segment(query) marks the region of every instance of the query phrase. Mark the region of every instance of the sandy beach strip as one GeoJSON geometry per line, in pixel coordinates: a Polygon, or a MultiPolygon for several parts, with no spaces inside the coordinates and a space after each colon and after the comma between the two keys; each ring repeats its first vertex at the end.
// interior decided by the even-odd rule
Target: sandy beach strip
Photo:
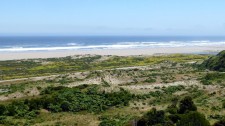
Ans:
{"type": "Polygon", "coordinates": [[[200,47],[175,47],[157,48],[153,48],[133,49],[106,49],[86,50],[60,50],[56,51],[30,52],[0,52],[0,60],[13,60],[24,59],[43,58],[55,58],[68,56],[77,55],[84,55],[88,54],[95,55],[116,55],[121,56],[140,55],[146,55],[161,54],[165,54],[184,53],[192,53],[205,54],[209,53],[218,52],[222,50],[225,50],[225,45],[224,46],[220,46],[200,47]]]}

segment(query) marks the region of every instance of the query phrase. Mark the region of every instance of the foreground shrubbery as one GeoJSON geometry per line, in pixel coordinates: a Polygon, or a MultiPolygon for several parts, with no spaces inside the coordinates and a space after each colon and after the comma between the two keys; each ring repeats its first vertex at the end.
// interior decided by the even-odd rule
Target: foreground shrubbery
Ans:
{"type": "Polygon", "coordinates": [[[223,119],[219,121],[214,124],[213,126],[225,126],[225,119],[223,119]]]}
{"type": "Polygon", "coordinates": [[[55,112],[66,111],[78,112],[79,111],[86,110],[92,112],[98,112],[103,111],[112,106],[119,106],[117,105],[127,106],[132,97],[132,95],[128,92],[122,89],[118,92],[106,93],[102,92],[98,92],[96,86],[91,87],[85,88],[81,90],[78,88],[66,88],[62,87],[62,89],[49,88],[44,91],[43,94],[51,94],[51,96],[49,97],[45,97],[43,101],[45,103],[43,107],[48,110],[55,112]]]}
{"type": "MultiPolygon", "coordinates": [[[[30,119],[34,118],[39,115],[40,109],[44,109],[50,112],[76,112],[85,111],[89,112],[98,113],[106,110],[111,107],[121,107],[129,105],[129,101],[133,99],[137,99],[138,97],[131,94],[127,91],[121,88],[120,91],[116,92],[107,93],[98,91],[98,86],[92,85],[93,86],[82,85],[77,87],[72,88],[62,87],[49,87],[44,90],[39,98],[23,100],[15,101],[11,103],[7,104],[0,104],[0,124],[10,124],[7,120],[8,117],[19,118],[25,118],[30,119]]],[[[193,102],[191,97],[186,97],[179,101],[177,98],[172,100],[172,104],[168,106],[167,110],[157,110],[153,108],[152,110],[148,112],[141,118],[137,122],[138,126],[154,126],[152,125],[162,126],[209,126],[209,122],[208,122],[203,114],[197,112],[197,108],[193,102]]],[[[99,118],[101,121],[100,126],[122,126],[127,124],[134,117],[126,115],[120,115],[116,116],[102,116],[99,118]]],[[[174,87],[163,89],[163,93],[170,94],[176,91],[183,89],[185,87],[179,86],[174,86],[174,87]]],[[[214,124],[216,126],[224,126],[224,119],[214,124]]],[[[150,97],[156,97],[160,95],[156,91],[149,94],[150,97]]]]}
{"type": "Polygon", "coordinates": [[[51,112],[75,112],[84,111],[95,112],[95,113],[103,111],[111,107],[115,106],[127,106],[132,98],[133,96],[128,92],[122,89],[120,91],[116,92],[109,93],[99,92],[97,86],[88,86],[84,85],[77,87],[73,88],[61,87],[51,87],[44,90],[40,98],[25,100],[15,101],[9,104],[5,105],[0,105],[1,124],[5,122],[3,116],[8,116],[21,117],[30,118],[34,117],[38,114],[40,109],[45,109],[51,112]]]}
{"type": "Polygon", "coordinates": [[[171,106],[168,107],[167,111],[159,110],[159,111],[154,108],[143,116],[142,118],[138,120],[137,125],[140,126],[176,126],[210,126],[209,122],[206,120],[205,116],[198,112],[197,113],[197,108],[194,104],[191,97],[185,97],[185,98],[181,100],[179,104],[179,108],[177,107],[176,102],[173,102],[171,106]],[[168,112],[168,114],[165,113],[168,112]]]}

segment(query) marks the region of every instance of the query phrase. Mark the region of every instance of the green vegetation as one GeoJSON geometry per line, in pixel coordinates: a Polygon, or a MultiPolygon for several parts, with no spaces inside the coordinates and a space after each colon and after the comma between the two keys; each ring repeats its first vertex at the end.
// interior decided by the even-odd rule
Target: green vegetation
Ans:
{"type": "Polygon", "coordinates": [[[102,92],[98,92],[96,86],[86,87],[85,85],[81,85],[83,86],[73,88],[59,87],[50,87],[45,89],[42,94],[40,98],[33,99],[29,100],[20,101],[16,101],[6,106],[10,106],[5,112],[1,112],[13,116],[15,115],[20,116],[22,112],[17,112],[16,108],[20,108],[18,110],[22,110],[26,111],[31,110],[38,110],[41,108],[47,109],[48,110],[54,112],[66,111],[77,112],[85,110],[92,112],[99,112],[103,111],[112,106],[117,106],[119,105],[126,106],[129,104],[129,100],[131,100],[132,96],[130,93],[122,89],[118,92],[106,93],[102,92]],[[15,109],[10,109],[13,108],[15,109]]]}
{"type": "Polygon", "coordinates": [[[132,118],[131,116],[127,115],[118,115],[114,116],[113,117],[111,116],[104,116],[100,117],[101,123],[100,122],[99,126],[123,126],[127,124],[127,122],[129,122],[132,118]]]}
{"type": "Polygon", "coordinates": [[[213,84],[225,84],[225,73],[222,73],[217,72],[213,73],[207,73],[202,79],[201,77],[201,82],[206,85],[213,84]]]}
{"type": "Polygon", "coordinates": [[[212,70],[218,71],[222,71],[225,72],[225,50],[221,52],[217,55],[215,56],[213,56],[204,62],[203,65],[204,66],[209,69],[212,70]]]}
{"type": "Polygon", "coordinates": [[[137,124],[143,126],[207,126],[211,125],[220,126],[224,126],[225,110],[225,100],[224,95],[225,79],[225,73],[218,71],[212,71],[197,67],[207,59],[209,55],[188,55],[172,54],[174,55],[150,56],[131,56],[127,57],[113,56],[74,56],[61,58],[39,59],[8,61],[0,61],[0,68],[0,85],[0,126],[12,126],[16,125],[21,126],[29,125],[44,126],[68,126],[72,125],[79,126],[131,126],[137,124]],[[38,77],[32,78],[12,80],[7,81],[6,79],[23,78],[26,77],[38,77]]]}
{"type": "Polygon", "coordinates": [[[126,57],[112,56],[105,60],[101,61],[100,62],[101,56],[92,56],[80,58],[74,58],[70,56],[69,57],[59,58],[38,59],[32,60],[4,61],[0,61],[0,80],[5,80],[9,79],[22,78],[38,76],[43,76],[55,74],[72,72],[90,70],[88,71],[94,70],[98,70],[116,68],[122,67],[137,66],[141,66],[155,64],[160,63],[165,61],[176,62],[181,62],[179,63],[193,61],[191,60],[200,61],[205,59],[209,56],[201,55],[184,55],[177,54],[173,55],[163,56],[139,57],[126,57]]]}
{"type": "Polygon", "coordinates": [[[179,86],[170,86],[167,88],[161,89],[167,94],[172,94],[178,91],[180,91],[184,89],[185,89],[185,87],[181,85],[177,85],[179,86]]]}
{"type": "Polygon", "coordinates": [[[165,119],[165,112],[161,110],[159,111],[157,111],[154,107],[152,110],[147,113],[139,120],[138,119],[137,125],[140,126],[152,126],[158,124],[168,125],[165,123],[167,123],[165,119]]]}
{"type": "MultiPolygon", "coordinates": [[[[173,125],[180,126],[210,126],[209,122],[206,120],[205,116],[196,111],[197,109],[193,102],[191,97],[186,97],[180,101],[179,109],[176,113],[176,111],[171,112],[167,114],[165,111],[161,110],[158,111],[154,108],[150,111],[145,114],[142,118],[138,120],[137,125],[140,126],[175,126],[173,125]]],[[[171,110],[172,108],[177,109],[176,104],[175,106],[173,102],[173,105],[168,108],[169,109],[171,110]]]]}
{"type": "Polygon", "coordinates": [[[182,116],[181,119],[177,124],[177,126],[210,126],[210,123],[208,122],[203,114],[196,112],[189,112],[189,113],[182,116]]]}
{"type": "Polygon", "coordinates": [[[149,78],[145,80],[145,82],[149,83],[153,83],[156,82],[156,79],[152,78],[149,78]]]}
{"type": "MultiPolygon", "coordinates": [[[[45,89],[42,93],[41,97],[39,98],[32,99],[28,100],[28,99],[24,100],[14,101],[11,103],[5,105],[1,104],[0,107],[0,112],[1,116],[10,116],[28,118],[32,118],[36,117],[39,113],[40,108],[41,109],[45,109],[51,112],[76,112],[85,111],[92,112],[96,113],[104,111],[109,108],[112,107],[127,106],[129,105],[129,101],[132,99],[132,95],[128,92],[122,89],[120,91],[116,92],[109,93],[99,92],[97,88],[98,87],[94,85],[92,86],[83,85],[78,87],[73,88],[59,87],[50,87],[45,89]]],[[[1,121],[2,124],[7,124],[7,122],[4,122],[4,117],[1,121]]]]}
{"type": "Polygon", "coordinates": [[[193,102],[191,97],[186,97],[180,101],[179,109],[178,113],[182,114],[186,113],[190,111],[196,111],[197,109],[197,108],[193,102]]]}
{"type": "Polygon", "coordinates": [[[223,119],[219,121],[214,124],[213,126],[225,126],[225,119],[223,119]]]}

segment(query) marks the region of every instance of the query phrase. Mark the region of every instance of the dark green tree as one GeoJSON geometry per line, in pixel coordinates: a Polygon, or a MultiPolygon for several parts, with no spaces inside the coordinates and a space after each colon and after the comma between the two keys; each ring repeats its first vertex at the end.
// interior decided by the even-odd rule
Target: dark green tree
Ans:
{"type": "Polygon", "coordinates": [[[147,119],[146,118],[142,118],[137,121],[137,126],[147,126],[147,119]]]}
{"type": "Polygon", "coordinates": [[[5,113],[6,115],[6,110],[7,110],[5,106],[5,105],[0,104],[0,116],[4,115],[5,113]]]}
{"type": "Polygon", "coordinates": [[[190,111],[196,111],[197,109],[197,108],[192,100],[192,98],[188,96],[185,97],[185,98],[180,101],[179,108],[179,113],[182,114],[183,114],[190,111]]]}
{"type": "Polygon", "coordinates": [[[223,119],[219,121],[214,124],[213,126],[225,126],[225,119],[223,119]]]}
{"type": "Polygon", "coordinates": [[[28,112],[29,108],[26,104],[25,105],[23,101],[15,101],[13,102],[7,106],[8,115],[11,116],[15,116],[24,117],[28,112]]]}
{"type": "Polygon", "coordinates": [[[178,102],[178,98],[177,100],[176,98],[172,100],[172,104],[167,107],[166,111],[170,113],[171,114],[177,114],[178,110],[177,104],[178,102]]]}
{"type": "Polygon", "coordinates": [[[158,124],[164,124],[165,122],[165,112],[161,110],[158,111],[154,108],[151,110],[145,115],[144,116],[143,118],[139,120],[137,124],[139,125],[137,126],[152,126],[158,124]]]}
{"type": "Polygon", "coordinates": [[[177,126],[210,126],[210,124],[208,120],[206,119],[204,115],[198,112],[190,112],[185,114],[184,114],[181,119],[177,124],[177,126]]]}
{"type": "Polygon", "coordinates": [[[62,102],[61,106],[60,106],[63,111],[69,111],[70,110],[70,106],[71,106],[69,102],[67,101],[63,101],[65,102],[62,102]]]}

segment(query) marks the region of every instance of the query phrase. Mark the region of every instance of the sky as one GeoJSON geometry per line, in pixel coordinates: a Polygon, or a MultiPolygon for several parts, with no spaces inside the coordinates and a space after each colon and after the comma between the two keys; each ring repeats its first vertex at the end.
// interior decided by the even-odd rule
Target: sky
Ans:
{"type": "Polygon", "coordinates": [[[151,35],[174,36],[178,35],[187,36],[225,36],[225,0],[0,0],[0,35],[151,35]]]}

